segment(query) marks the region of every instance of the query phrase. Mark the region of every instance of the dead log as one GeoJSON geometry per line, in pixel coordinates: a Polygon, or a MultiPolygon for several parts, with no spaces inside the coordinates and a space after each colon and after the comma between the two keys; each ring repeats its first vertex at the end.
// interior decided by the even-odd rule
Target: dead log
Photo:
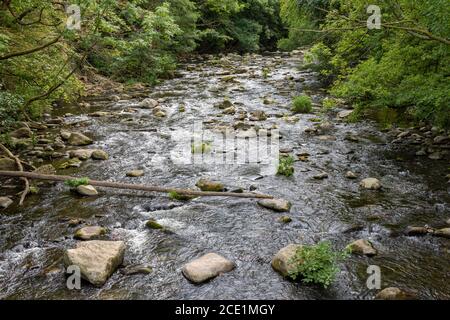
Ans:
{"type": "MultiPolygon", "coordinates": [[[[95,186],[119,189],[135,190],[140,191],[166,193],[174,192],[180,195],[207,197],[225,197],[248,198],[273,199],[273,196],[255,193],[243,193],[221,192],[208,192],[185,189],[173,188],[135,184],[122,183],[118,182],[98,181],[89,179],[89,185],[95,186]]],[[[77,177],[57,175],[47,175],[30,172],[10,171],[0,171],[0,176],[23,178],[38,180],[43,180],[61,182],[77,179],[77,177]]]]}
{"type": "MultiPolygon", "coordinates": [[[[0,150],[1,150],[10,158],[14,160],[19,171],[20,172],[24,172],[22,164],[22,161],[17,157],[7,148],[2,144],[0,142],[0,150]]],[[[20,177],[23,181],[25,186],[20,198],[19,205],[20,206],[22,206],[27,195],[30,191],[29,180],[25,177],[20,177]]]]}

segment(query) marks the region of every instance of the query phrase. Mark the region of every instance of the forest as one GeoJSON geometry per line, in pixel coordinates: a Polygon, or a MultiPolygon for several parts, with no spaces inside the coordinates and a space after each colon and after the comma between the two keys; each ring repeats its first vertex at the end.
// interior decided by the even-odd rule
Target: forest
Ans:
{"type": "MultiPolygon", "coordinates": [[[[42,299],[47,300],[236,300],[369,300],[450,300],[449,264],[450,214],[450,0],[68,0],[0,0],[0,300],[42,299]]],[[[252,313],[276,310],[251,307],[252,313]]]]}
{"type": "Polygon", "coordinates": [[[126,1],[98,0],[74,1],[80,8],[82,28],[69,30],[66,26],[68,17],[64,4],[52,1],[17,1],[3,0],[0,12],[0,70],[1,74],[0,109],[3,129],[26,115],[36,119],[57,100],[75,100],[83,94],[83,83],[80,76],[86,69],[127,84],[143,82],[152,84],[172,76],[180,59],[198,53],[236,52],[241,53],[280,50],[287,51],[306,46],[310,47],[307,57],[317,70],[333,95],[346,100],[362,110],[369,108],[376,111],[384,121],[397,121],[398,117],[411,121],[427,121],[442,127],[449,127],[448,91],[450,92],[449,70],[450,4],[447,0],[419,1],[381,1],[381,29],[367,29],[367,22],[371,14],[366,11],[368,1],[332,0],[310,0],[301,2],[294,0],[170,0],[164,1],[146,0],[126,1]]]}

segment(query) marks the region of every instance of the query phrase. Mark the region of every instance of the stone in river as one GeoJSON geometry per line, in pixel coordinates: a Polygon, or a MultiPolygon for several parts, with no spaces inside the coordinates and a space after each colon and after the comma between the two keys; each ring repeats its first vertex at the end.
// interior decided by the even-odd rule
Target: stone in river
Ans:
{"type": "Polygon", "coordinates": [[[279,212],[289,212],[291,208],[291,204],[289,201],[282,199],[263,199],[258,201],[258,204],[263,207],[279,212]]]}
{"type": "Polygon", "coordinates": [[[235,264],[231,261],[215,253],[209,253],[188,263],[182,268],[182,272],[185,277],[194,283],[201,283],[213,278],[221,274],[232,271],[235,267],[235,264]]]}
{"type": "Polygon", "coordinates": [[[80,268],[81,277],[96,286],[102,286],[115,271],[123,261],[125,250],[125,244],[121,241],[99,241],[95,240],[93,241],[81,242],[77,244],[76,248],[66,250],[64,257],[64,263],[66,267],[77,266],[80,268]]]}
{"type": "Polygon", "coordinates": [[[297,251],[302,249],[302,245],[296,244],[290,244],[283,248],[276,254],[272,260],[271,264],[274,270],[281,274],[282,276],[287,277],[291,272],[295,270],[295,265],[291,262],[297,251]]]}

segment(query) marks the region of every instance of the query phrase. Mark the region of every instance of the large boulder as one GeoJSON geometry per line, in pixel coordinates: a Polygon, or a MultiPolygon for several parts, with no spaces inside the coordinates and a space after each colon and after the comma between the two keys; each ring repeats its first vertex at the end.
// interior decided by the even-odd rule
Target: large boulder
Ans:
{"type": "Polygon", "coordinates": [[[200,179],[196,184],[196,185],[199,189],[203,191],[216,192],[223,192],[225,189],[223,184],[219,182],[216,182],[205,179],[200,179]]]}
{"type": "Polygon", "coordinates": [[[209,253],[188,263],[182,268],[182,272],[185,277],[191,281],[195,283],[201,283],[213,278],[223,273],[229,272],[235,268],[235,264],[231,261],[215,253],[209,253]]]}
{"type": "Polygon", "coordinates": [[[291,208],[291,204],[289,201],[282,199],[263,199],[258,201],[258,204],[263,207],[279,212],[289,212],[291,208]]]}
{"type": "Polygon", "coordinates": [[[274,270],[281,274],[282,276],[287,277],[291,272],[295,270],[295,266],[292,262],[292,260],[298,250],[302,248],[302,245],[296,244],[290,244],[283,248],[276,254],[272,260],[271,264],[274,270]]]}
{"type": "Polygon", "coordinates": [[[1,208],[5,209],[9,207],[13,202],[9,197],[0,197],[0,208],[1,208]]]}
{"type": "Polygon", "coordinates": [[[7,158],[0,158],[0,170],[7,171],[16,171],[17,169],[17,167],[15,161],[11,159],[7,158]]]}
{"type": "Polygon", "coordinates": [[[91,139],[83,134],[78,132],[72,132],[68,140],[69,144],[73,146],[81,146],[88,145],[93,143],[92,139],[91,139]]]}
{"type": "Polygon", "coordinates": [[[105,228],[98,226],[88,226],[80,229],[76,231],[74,237],[75,239],[84,240],[92,240],[99,237],[103,235],[107,232],[105,228]]]}
{"type": "Polygon", "coordinates": [[[381,182],[378,179],[374,178],[366,178],[360,182],[360,186],[365,189],[370,190],[378,190],[382,188],[381,182]]]}
{"type": "Polygon", "coordinates": [[[350,249],[351,253],[356,254],[370,256],[375,256],[377,253],[377,251],[369,241],[364,239],[360,239],[360,240],[355,241],[346,247],[350,249]]]}
{"type": "Polygon", "coordinates": [[[69,249],[65,252],[64,261],[66,267],[73,265],[79,266],[82,278],[97,286],[102,286],[107,280],[123,262],[125,250],[125,244],[121,241],[103,241],[93,240],[95,241],[79,242],[75,249],[69,249]]]}
{"type": "Polygon", "coordinates": [[[416,296],[412,293],[404,291],[396,287],[390,287],[384,289],[378,293],[375,297],[375,299],[380,300],[411,300],[416,298],[416,296]]]}

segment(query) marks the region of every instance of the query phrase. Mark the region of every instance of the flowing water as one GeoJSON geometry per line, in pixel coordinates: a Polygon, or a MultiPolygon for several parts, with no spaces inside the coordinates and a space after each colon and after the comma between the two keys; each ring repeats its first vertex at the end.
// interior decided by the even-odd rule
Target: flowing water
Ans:
{"type": "Polygon", "coordinates": [[[178,78],[166,81],[150,90],[146,95],[161,100],[168,117],[160,119],[153,116],[150,109],[135,108],[141,99],[128,98],[108,103],[110,97],[91,99],[92,107],[85,113],[102,110],[116,113],[111,117],[90,117],[75,106],[55,111],[63,114],[70,111],[75,115],[65,118],[68,123],[79,123],[76,129],[93,137],[96,143],[89,147],[106,150],[111,157],[106,161],[85,161],[80,168],[61,170],[57,173],[97,179],[177,187],[193,187],[198,179],[205,177],[225,183],[230,188],[255,189],[259,192],[290,200],[293,206],[289,214],[293,220],[289,225],[279,222],[280,214],[258,206],[255,200],[234,198],[198,198],[189,202],[179,202],[168,198],[166,194],[153,194],[100,188],[100,197],[80,198],[62,184],[41,186],[41,195],[29,196],[23,209],[13,206],[0,212],[0,298],[7,299],[371,299],[377,292],[366,287],[368,265],[378,265],[382,272],[382,287],[395,286],[417,291],[421,299],[450,299],[450,240],[428,236],[420,238],[403,236],[405,226],[442,226],[450,216],[449,188],[444,176],[449,162],[412,157],[416,150],[398,150],[386,143],[389,137],[367,121],[352,124],[336,120],[336,113],[324,113],[318,108],[311,115],[299,115],[298,123],[287,117],[293,96],[307,91],[318,104],[324,96],[314,73],[299,69],[301,56],[272,54],[264,56],[254,55],[242,57],[233,55],[188,63],[178,78]],[[293,148],[293,154],[310,153],[309,161],[296,161],[294,176],[289,178],[264,173],[261,165],[241,165],[177,164],[169,157],[177,145],[177,133],[181,129],[191,130],[195,119],[213,128],[231,126],[237,122],[234,115],[220,115],[223,111],[213,106],[227,98],[239,108],[248,112],[262,110],[268,115],[268,120],[250,123],[263,128],[280,127],[280,148],[293,148]],[[64,250],[75,246],[76,242],[72,237],[76,228],[68,227],[67,218],[84,218],[88,224],[108,227],[107,239],[125,241],[127,246],[124,264],[145,264],[153,266],[152,274],[126,276],[117,271],[101,289],[84,283],[81,290],[67,290],[62,260],[64,250]],[[336,282],[328,289],[287,281],[271,269],[270,261],[274,254],[289,243],[311,244],[328,239],[336,249],[343,249],[348,243],[361,238],[369,239],[380,253],[374,258],[352,256],[342,264],[336,282]],[[238,268],[202,285],[194,285],[184,278],[180,270],[185,263],[207,252],[216,252],[234,261],[238,268]],[[350,169],[362,177],[377,177],[385,187],[379,192],[360,190],[359,180],[349,180],[344,175],[350,169]],[[334,126],[325,133],[336,138],[324,140],[303,130],[314,125],[315,118],[328,119],[334,126]],[[145,228],[145,222],[151,218],[170,229],[170,233],[145,228]],[[138,168],[147,172],[142,178],[125,178],[125,172],[138,168]],[[329,179],[315,180],[312,176],[327,171],[329,179]],[[264,66],[271,70],[266,78],[262,75],[264,66]],[[180,104],[185,106],[186,112],[179,112],[180,104]],[[263,104],[265,98],[274,101],[270,104],[263,104]],[[345,139],[350,135],[359,140],[345,139]]]}

